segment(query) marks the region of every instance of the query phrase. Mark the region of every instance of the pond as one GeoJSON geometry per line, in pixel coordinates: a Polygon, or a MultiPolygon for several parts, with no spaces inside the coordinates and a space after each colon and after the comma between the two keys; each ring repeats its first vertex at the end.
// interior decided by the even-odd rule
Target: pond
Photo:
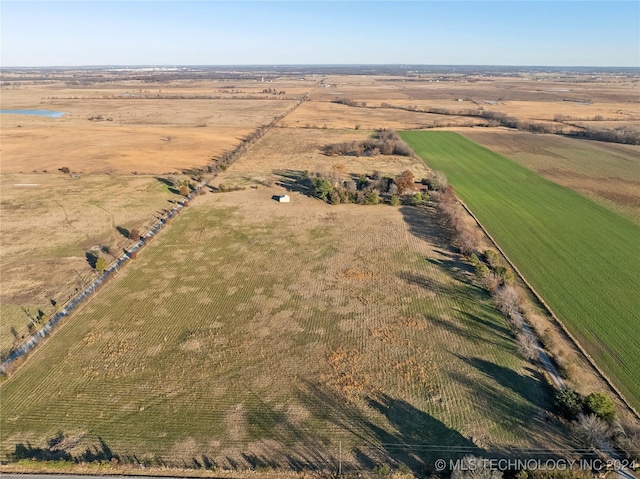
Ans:
{"type": "Polygon", "coordinates": [[[51,118],[58,118],[68,113],[66,112],[61,112],[45,110],[0,110],[0,114],[13,114],[30,115],[43,116],[47,116],[51,118]]]}

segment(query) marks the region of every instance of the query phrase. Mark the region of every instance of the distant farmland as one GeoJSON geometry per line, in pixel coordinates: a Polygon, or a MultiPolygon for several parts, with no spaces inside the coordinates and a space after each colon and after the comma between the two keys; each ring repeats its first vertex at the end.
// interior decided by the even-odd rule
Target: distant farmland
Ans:
{"type": "Polygon", "coordinates": [[[443,171],[455,187],[456,191],[527,278],[551,306],[566,325],[636,408],[640,407],[640,342],[637,337],[640,326],[640,228],[630,221],[566,188],[549,181],[504,157],[474,143],[453,132],[429,132],[405,131],[400,134],[432,169],[443,171]]]}

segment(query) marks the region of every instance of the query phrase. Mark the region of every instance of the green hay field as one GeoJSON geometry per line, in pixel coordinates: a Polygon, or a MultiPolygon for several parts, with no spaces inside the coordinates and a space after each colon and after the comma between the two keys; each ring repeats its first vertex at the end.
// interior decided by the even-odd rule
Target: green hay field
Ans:
{"type": "Polygon", "coordinates": [[[460,197],[470,208],[512,260],[558,315],[565,324],[636,408],[640,408],[640,342],[637,337],[640,330],[640,227],[613,212],[566,188],[549,181],[504,157],[474,143],[453,132],[429,132],[405,131],[400,134],[429,167],[444,172],[460,197]]]}
{"type": "Polygon", "coordinates": [[[470,140],[495,152],[503,155],[553,182],[571,189],[606,207],[640,225],[640,145],[629,145],[585,140],[548,134],[534,134],[526,132],[497,130],[486,128],[474,128],[459,132],[470,140]]]}
{"type": "Polygon", "coordinates": [[[550,392],[519,353],[505,320],[495,311],[487,294],[469,281],[471,275],[448,248],[431,210],[405,207],[341,205],[331,206],[295,193],[292,204],[282,205],[270,199],[279,187],[202,196],[77,314],[66,321],[2,387],[0,435],[3,454],[11,454],[19,443],[36,448],[62,448],[76,459],[87,451],[150,464],[233,469],[282,467],[286,469],[317,468],[335,471],[340,446],[345,469],[371,468],[379,462],[421,468],[445,449],[456,453],[509,450],[513,448],[557,448],[563,451],[572,446],[560,425],[545,418],[544,410],[550,406],[550,392]]]}

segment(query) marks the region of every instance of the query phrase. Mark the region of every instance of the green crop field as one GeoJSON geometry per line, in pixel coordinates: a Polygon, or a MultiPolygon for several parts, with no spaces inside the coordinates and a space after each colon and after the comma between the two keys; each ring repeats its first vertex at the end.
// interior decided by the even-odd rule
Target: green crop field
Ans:
{"type": "Polygon", "coordinates": [[[550,391],[519,353],[511,332],[485,292],[470,281],[471,275],[447,245],[430,208],[343,205],[331,206],[295,193],[291,204],[281,204],[270,199],[279,187],[201,196],[92,300],[63,324],[2,386],[0,437],[3,454],[10,454],[22,443],[24,456],[60,447],[77,459],[88,449],[99,458],[116,454],[126,460],[194,467],[242,468],[335,469],[341,446],[344,468],[370,468],[381,462],[417,466],[444,453],[439,448],[460,453],[526,448],[569,448],[572,444],[556,421],[545,419],[544,410],[550,407],[550,391]]]}
{"type": "Polygon", "coordinates": [[[400,134],[429,167],[444,172],[460,197],[470,208],[516,265],[554,310],[565,324],[634,405],[640,408],[640,227],[628,220],[569,189],[552,182],[502,156],[476,144],[453,132],[429,132],[405,131],[400,134]]]}
{"type": "Polygon", "coordinates": [[[465,137],[478,144],[503,155],[553,182],[572,189],[640,225],[640,145],[631,145],[584,140],[548,134],[534,134],[526,132],[497,130],[489,128],[474,128],[460,133],[465,137]]]}

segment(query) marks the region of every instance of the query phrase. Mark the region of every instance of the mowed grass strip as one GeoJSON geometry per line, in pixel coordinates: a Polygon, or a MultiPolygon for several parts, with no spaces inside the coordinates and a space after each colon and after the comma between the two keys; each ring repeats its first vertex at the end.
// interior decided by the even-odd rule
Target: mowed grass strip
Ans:
{"type": "Polygon", "coordinates": [[[430,167],[444,172],[460,197],[470,208],[512,260],[635,407],[640,407],[640,300],[640,227],[568,189],[549,181],[506,158],[474,143],[453,132],[431,132],[405,131],[400,135],[430,167]]]}

